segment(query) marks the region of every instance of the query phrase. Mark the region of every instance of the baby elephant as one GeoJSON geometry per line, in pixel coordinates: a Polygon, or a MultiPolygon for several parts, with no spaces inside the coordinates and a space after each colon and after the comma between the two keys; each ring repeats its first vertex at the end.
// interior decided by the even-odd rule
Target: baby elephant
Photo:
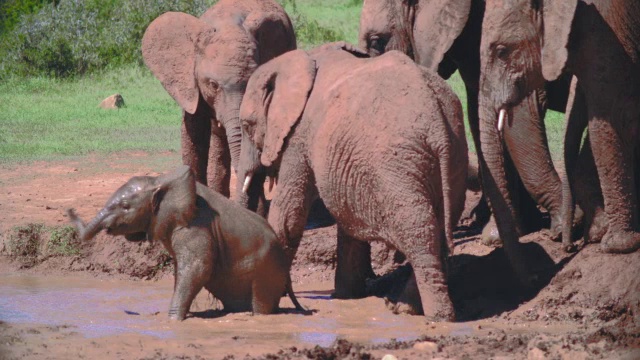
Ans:
{"type": "Polygon", "coordinates": [[[269,221],[285,246],[289,262],[293,260],[302,235],[310,204],[319,196],[338,224],[338,248],[335,284],[337,297],[359,297],[363,292],[368,269],[359,265],[370,262],[367,252],[358,251],[364,241],[383,240],[404,253],[414,268],[423,313],[433,320],[454,320],[454,309],[448,295],[443,262],[453,244],[452,231],[464,207],[468,159],[461,104],[451,89],[438,75],[418,66],[408,57],[396,51],[369,60],[346,43],[322,46],[308,53],[298,50],[286,53],[258,68],[250,78],[240,110],[243,127],[243,136],[238,174],[249,183],[254,172],[262,166],[279,183],[270,206],[269,221]]]}
{"type": "Polygon", "coordinates": [[[263,218],[241,207],[196,181],[189,167],[183,166],[171,173],[157,177],[143,176],[134,177],[116,191],[95,218],[87,225],[70,209],[68,215],[77,228],[81,238],[85,240],[93,238],[103,228],[111,235],[123,235],[129,240],[145,239],[161,241],[174,260],[175,276],[174,290],[169,311],[170,319],[184,320],[197,293],[204,287],[222,302],[226,311],[250,311],[261,314],[271,314],[278,310],[279,301],[286,289],[297,310],[303,310],[292,292],[287,260],[274,232],[263,218]]]}

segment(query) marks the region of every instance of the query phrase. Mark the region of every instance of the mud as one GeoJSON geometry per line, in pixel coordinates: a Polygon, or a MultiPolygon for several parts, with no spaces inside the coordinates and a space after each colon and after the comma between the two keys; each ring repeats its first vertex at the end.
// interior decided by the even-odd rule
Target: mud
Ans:
{"type": "MultiPolygon", "coordinates": [[[[28,261],[7,256],[7,240],[14,226],[40,222],[49,226],[66,224],[65,209],[73,206],[84,219],[93,216],[115,189],[133,175],[156,175],[179,164],[178,154],[123,153],[106,156],[89,156],[66,161],[2,166],[0,174],[0,359],[118,358],[127,359],[170,359],[231,358],[298,359],[381,358],[387,354],[401,358],[504,358],[557,359],[640,358],[640,252],[627,255],[604,255],[596,244],[583,245],[577,254],[565,254],[558,243],[550,242],[543,231],[523,237],[529,266],[537,271],[539,283],[535,289],[521,289],[511,273],[502,249],[487,248],[478,242],[479,231],[464,220],[457,229],[455,254],[451,257],[449,283],[458,321],[454,323],[427,323],[419,316],[395,315],[387,308],[387,298],[374,296],[355,300],[332,300],[336,226],[306,230],[292,273],[295,292],[310,314],[297,313],[287,297],[281,299],[282,314],[255,317],[248,313],[227,314],[211,296],[202,292],[193,304],[191,316],[183,322],[169,322],[166,314],[173,287],[172,267],[160,246],[148,243],[127,243],[122,239],[101,235],[93,242],[81,244],[79,253],[69,256],[42,256],[28,261]]],[[[392,285],[407,279],[411,271],[383,244],[374,244],[373,254],[375,271],[383,277],[378,280],[392,285]]],[[[477,199],[477,193],[468,192],[467,214],[477,199]]]]}

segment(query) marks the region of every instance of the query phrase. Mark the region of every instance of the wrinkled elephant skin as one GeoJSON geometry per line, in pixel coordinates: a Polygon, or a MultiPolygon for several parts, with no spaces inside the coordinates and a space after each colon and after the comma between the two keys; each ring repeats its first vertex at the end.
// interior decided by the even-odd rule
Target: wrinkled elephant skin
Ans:
{"type": "Polygon", "coordinates": [[[277,178],[278,184],[269,213],[269,222],[285,245],[291,263],[297,250],[311,202],[319,196],[338,224],[338,253],[335,284],[336,297],[363,296],[368,271],[360,265],[368,260],[368,240],[383,240],[404,253],[414,269],[424,314],[431,320],[453,320],[454,314],[446,283],[446,258],[452,244],[452,231],[463,210],[468,157],[461,104],[449,86],[436,74],[416,65],[406,56],[396,51],[371,59],[348,44],[327,44],[308,53],[299,50],[285,54],[262,66],[251,76],[242,106],[243,140],[241,163],[263,164],[277,178]]]}
{"type": "Polygon", "coordinates": [[[69,217],[77,228],[81,238],[90,239],[103,229],[112,235],[125,235],[126,239],[138,240],[143,237],[153,241],[161,242],[174,260],[175,278],[174,291],[169,310],[169,318],[183,320],[187,314],[194,298],[203,287],[222,302],[225,311],[250,311],[261,314],[271,314],[278,310],[280,298],[286,289],[298,310],[302,309],[293,295],[286,256],[274,232],[262,217],[237,205],[221,195],[198,183],[189,167],[183,166],[173,172],[159,177],[141,176],[132,178],[114,193],[105,206],[91,222],[85,225],[75,214],[73,210],[68,211],[69,217]]]}

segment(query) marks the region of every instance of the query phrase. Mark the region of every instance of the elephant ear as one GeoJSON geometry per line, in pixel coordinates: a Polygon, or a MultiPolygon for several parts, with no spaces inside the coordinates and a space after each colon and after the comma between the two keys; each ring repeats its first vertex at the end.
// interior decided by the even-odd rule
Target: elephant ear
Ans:
{"type": "Polygon", "coordinates": [[[196,211],[196,183],[195,178],[191,170],[188,166],[184,165],[172,172],[158,177],[153,190],[152,201],[152,208],[156,218],[159,219],[158,223],[162,226],[173,223],[177,226],[188,226],[195,215],[196,211]]]}
{"type": "Polygon", "coordinates": [[[241,119],[255,119],[256,129],[252,136],[255,143],[262,148],[261,163],[265,166],[271,166],[277,159],[282,149],[286,137],[302,115],[315,79],[316,69],[315,62],[303,50],[295,50],[284,54],[258,68],[249,80],[246,93],[241,106],[241,119]]]}
{"type": "Polygon", "coordinates": [[[193,16],[179,12],[167,12],[154,20],[148,27],[142,39],[142,51],[144,62],[159,80],[167,91],[187,113],[194,114],[197,108],[199,97],[199,93],[194,72],[195,66],[196,41],[199,35],[207,26],[204,22],[193,16]]]}
{"type": "Polygon", "coordinates": [[[262,64],[267,62],[285,52],[296,49],[296,41],[292,25],[283,9],[282,13],[274,12],[265,13],[256,11],[252,12],[247,16],[242,24],[244,28],[255,40],[258,46],[258,56],[257,63],[262,64]]]}
{"type": "Polygon", "coordinates": [[[419,12],[416,16],[414,26],[414,38],[416,43],[421,43],[416,45],[415,54],[415,61],[421,65],[426,67],[433,71],[437,71],[439,65],[442,61],[446,52],[450,49],[454,42],[461,34],[468,21],[471,8],[471,0],[430,0],[423,5],[421,2],[419,12]]]}
{"type": "Polygon", "coordinates": [[[560,76],[566,64],[568,56],[568,51],[567,47],[572,24],[576,9],[578,0],[544,0],[542,8],[543,17],[544,41],[542,51],[542,70],[544,78],[549,81],[553,81],[560,76]]]}

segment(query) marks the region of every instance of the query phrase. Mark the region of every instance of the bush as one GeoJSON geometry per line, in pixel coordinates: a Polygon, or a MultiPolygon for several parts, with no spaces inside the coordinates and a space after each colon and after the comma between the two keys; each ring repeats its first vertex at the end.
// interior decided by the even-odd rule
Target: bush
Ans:
{"type": "Polygon", "coordinates": [[[161,0],[157,1],[135,0],[60,0],[58,4],[46,4],[35,14],[23,15],[20,21],[0,45],[0,54],[5,53],[0,68],[0,78],[11,73],[23,76],[40,75],[62,77],[67,77],[106,67],[141,61],[140,41],[149,23],[158,16],[167,11],[180,11],[199,16],[212,4],[212,0],[161,0]]]}
{"type": "Polygon", "coordinates": [[[22,15],[31,14],[39,10],[44,5],[53,2],[53,0],[7,0],[0,4],[0,34],[3,34],[12,30],[19,22],[22,15]]]}
{"type": "Polygon", "coordinates": [[[65,226],[54,227],[50,229],[50,234],[48,246],[48,254],[54,256],[71,256],[80,254],[80,248],[81,244],[76,231],[74,227],[67,225],[65,226]]]}
{"type": "MultiPolygon", "coordinates": [[[[200,17],[216,0],[159,0],[155,1],[141,0],[8,0],[12,4],[39,4],[12,13],[10,20],[4,20],[14,28],[0,40],[0,79],[6,78],[10,74],[21,76],[50,76],[63,78],[83,74],[99,69],[134,63],[142,64],[141,39],[149,23],[160,15],[168,11],[180,11],[200,17]],[[21,14],[18,21],[15,14],[21,14]]],[[[323,43],[344,40],[346,35],[341,31],[328,28],[298,11],[296,0],[280,0],[288,10],[294,26],[299,47],[309,48],[323,43]]],[[[362,0],[350,0],[356,4],[362,0]]]]}

